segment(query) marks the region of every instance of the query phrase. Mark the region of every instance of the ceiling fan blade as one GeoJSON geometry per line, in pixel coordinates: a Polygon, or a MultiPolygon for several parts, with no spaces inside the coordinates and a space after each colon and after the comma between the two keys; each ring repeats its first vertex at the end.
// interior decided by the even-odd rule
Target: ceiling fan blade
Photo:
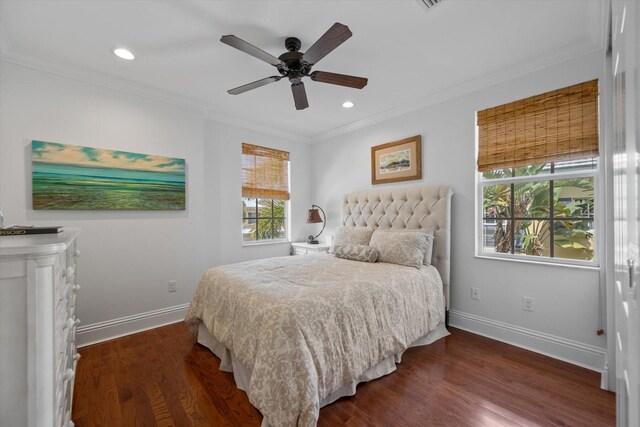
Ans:
{"type": "Polygon", "coordinates": [[[299,83],[291,85],[293,95],[295,104],[297,110],[303,110],[309,106],[306,93],[303,81],[299,83]]]}
{"type": "Polygon", "coordinates": [[[340,74],[320,71],[315,71],[310,74],[310,78],[314,81],[360,89],[367,85],[368,79],[366,78],[340,74]]]}
{"type": "Polygon", "coordinates": [[[235,95],[240,94],[259,87],[278,81],[282,78],[277,76],[273,76],[258,80],[226,91],[230,94],[235,95]]]}
{"type": "Polygon", "coordinates": [[[246,53],[270,64],[276,66],[281,64],[281,61],[277,58],[257,47],[233,35],[225,35],[221,37],[220,41],[228,45],[246,53]]]}
{"type": "Polygon", "coordinates": [[[336,22],[333,26],[314,43],[303,55],[303,60],[310,65],[316,64],[318,62],[328,54],[352,36],[352,33],[347,26],[336,22]]]}

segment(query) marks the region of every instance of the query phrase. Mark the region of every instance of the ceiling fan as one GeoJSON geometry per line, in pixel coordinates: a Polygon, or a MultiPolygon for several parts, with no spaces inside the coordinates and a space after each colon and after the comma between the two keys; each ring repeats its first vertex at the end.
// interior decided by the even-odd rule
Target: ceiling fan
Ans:
{"type": "Polygon", "coordinates": [[[276,67],[281,76],[272,76],[228,90],[228,94],[237,95],[280,80],[285,77],[290,81],[295,105],[297,110],[303,110],[309,106],[302,77],[309,77],[314,81],[360,89],[367,85],[368,79],[366,78],[321,71],[311,71],[312,67],[328,54],[353,35],[348,27],[340,23],[336,23],[324,34],[304,53],[300,52],[301,43],[299,39],[294,37],[288,37],[285,41],[286,52],[277,58],[255,46],[233,35],[225,35],[221,37],[220,41],[268,63],[276,67]]]}

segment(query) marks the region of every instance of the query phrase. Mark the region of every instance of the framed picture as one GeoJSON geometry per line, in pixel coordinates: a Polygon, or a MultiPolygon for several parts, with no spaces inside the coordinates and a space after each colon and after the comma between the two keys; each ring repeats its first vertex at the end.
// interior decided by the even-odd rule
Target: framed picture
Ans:
{"type": "Polygon", "coordinates": [[[38,141],[32,141],[32,191],[33,209],[38,210],[185,210],[185,159],[72,145],[38,141]]]}
{"type": "Polygon", "coordinates": [[[371,169],[372,184],[379,184],[413,180],[418,180],[422,178],[421,157],[421,136],[417,135],[412,137],[372,147],[371,150],[371,169]]]}

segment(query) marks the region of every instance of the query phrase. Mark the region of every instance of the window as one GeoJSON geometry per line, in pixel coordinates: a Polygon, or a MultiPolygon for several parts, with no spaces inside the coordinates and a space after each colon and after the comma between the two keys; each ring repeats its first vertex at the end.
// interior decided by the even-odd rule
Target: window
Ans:
{"type": "Polygon", "coordinates": [[[550,262],[596,265],[596,188],[598,165],[597,80],[573,86],[512,103],[478,112],[478,180],[479,220],[478,251],[481,255],[512,258],[543,258],[550,262]]]}
{"type": "Polygon", "coordinates": [[[288,240],[288,229],[287,225],[289,192],[289,153],[284,151],[242,143],[242,168],[243,176],[242,199],[242,234],[244,243],[284,240],[288,240]]]}
{"type": "Polygon", "coordinates": [[[243,198],[243,241],[247,242],[265,240],[278,240],[287,239],[286,214],[286,201],[274,199],[257,199],[243,198]]]}

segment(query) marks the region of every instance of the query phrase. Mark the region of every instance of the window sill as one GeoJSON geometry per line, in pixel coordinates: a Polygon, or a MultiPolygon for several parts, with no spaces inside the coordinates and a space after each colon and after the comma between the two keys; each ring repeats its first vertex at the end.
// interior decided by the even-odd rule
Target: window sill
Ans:
{"type": "Polygon", "coordinates": [[[546,258],[539,260],[535,259],[531,259],[531,257],[502,255],[491,255],[482,253],[480,254],[475,254],[474,258],[501,261],[506,261],[518,263],[533,264],[542,265],[552,267],[559,267],[590,270],[599,271],[601,267],[597,264],[578,261],[547,261],[546,258]]]}
{"type": "Polygon", "coordinates": [[[285,244],[290,245],[291,241],[287,239],[288,240],[273,240],[265,241],[247,242],[243,242],[242,245],[244,247],[260,246],[269,245],[274,245],[285,244]]]}

